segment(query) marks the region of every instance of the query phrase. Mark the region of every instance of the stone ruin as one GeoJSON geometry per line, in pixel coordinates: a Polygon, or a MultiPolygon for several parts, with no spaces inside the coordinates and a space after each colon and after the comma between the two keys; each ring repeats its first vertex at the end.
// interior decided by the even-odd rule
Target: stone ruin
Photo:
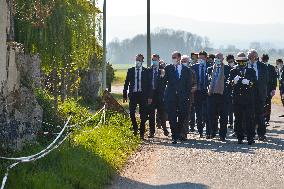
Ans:
{"type": "Polygon", "coordinates": [[[24,54],[19,44],[12,42],[7,43],[7,33],[9,26],[9,21],[6,0],[0,0],[0,6],[1,10],[0,15],[0,148],[5,149],[20,149],[27,143],[34,141],[36,135],[41,128],[42,113],[43,111],[36,100],[36,98],[32,89],[32,88],[41,86],[40,77],[40,60],[38,55],[33,56],[24,54]]]}

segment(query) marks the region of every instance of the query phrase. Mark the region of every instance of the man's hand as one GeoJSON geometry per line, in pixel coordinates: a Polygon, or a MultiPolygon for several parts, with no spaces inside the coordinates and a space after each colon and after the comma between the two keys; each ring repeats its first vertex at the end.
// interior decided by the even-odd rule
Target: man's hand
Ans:
{"type": "Polygon", "coordinates": [[[152,104],[152,99],[148,99],[148,103],[149,105],[152,104]]]}
{"type": "Polygon", "coordinates": [[[240,77],[238,74],[234,79],[234,84],[237,84],[238,80],[239,82],[240,77]]]}
{"type": "Polygon", "coordinates": [[[271,97],[275,96],[276,92],[276,90],[272,90],[270,94],[271,96],[271,97]]]}
{"type": "Polygon", "coordinates": [[[246,85],[250,85],[249,84],[250,81],[247,79],[243,79],[242,82],[242,84],[246,85]]]}

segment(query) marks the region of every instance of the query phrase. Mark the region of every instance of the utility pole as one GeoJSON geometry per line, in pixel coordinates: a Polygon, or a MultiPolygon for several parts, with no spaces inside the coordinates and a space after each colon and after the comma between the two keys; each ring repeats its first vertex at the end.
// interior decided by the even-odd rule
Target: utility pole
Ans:
{"type": "Polygon", "coordinates": [[[104,0],[103,11],[103,71],[102,76],[103,76],[102,81],[102,85],[103,93],[106,89],[106,63],[107,65],[106,60],[106,0],[104,0]]]}
{"type": "Polygon", "coordinates": [[[150,7],[150,0],[147,0],[147,66],[150,67],[151,67],[151,24],[150,20],[151,16],[150,11],[151,10],[150,7]]]}

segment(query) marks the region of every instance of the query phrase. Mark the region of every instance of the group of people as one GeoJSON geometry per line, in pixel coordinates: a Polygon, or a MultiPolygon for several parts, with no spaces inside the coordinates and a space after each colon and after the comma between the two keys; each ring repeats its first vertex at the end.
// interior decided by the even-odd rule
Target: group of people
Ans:
{"type": "Polygon", "coordinates": [[[245,136],[249,145],[254,144],[257,135],[259,141],[266,141],[266,128],[269,124],[271,109],[271,99],[275,95],[278,79],[281,98],[284,106],[284,74],[283,60],[279,58],[276,62],[276,67],[269,64],[269,56],[265,53],[260,59],[256,50],[252,49],[246,53],[240,51],[235,58],[232,54],[225,57],[222,53],[212,54],[208,54],[204,51],[197,53],[191,53],[191,56],[183,55],[176,51],[172,53],[172,64],[167,65],[157,54],[153,54],[150,68],[143,67],[144,58],[142,54],[137,54],[136,59],[135,66],[128,70],[124,86],[123,95],[124,103],[129,99],[129,108],[133,129],[135,136],[139,133],[141,138],[144,139],[145,131],[145,122],[149,120],[150,133],[148,138],[153,138],[155,134],[156,125],[162,128],[165,136],[170,135],[165,123],[168,119],[170,126],[172,139],[172,143],[175,144],[179,141],[186,141],[189,133],[197,131],[201,138],[211,139],[215,138],[218,132],[220,141],[226,141],[228,127],[234,129],[234,135],[237,137],[239,145],[243,143],[245,136]],[[136,118],[136,110],[139,104],[140,122],[139,130],[136,118]]]}

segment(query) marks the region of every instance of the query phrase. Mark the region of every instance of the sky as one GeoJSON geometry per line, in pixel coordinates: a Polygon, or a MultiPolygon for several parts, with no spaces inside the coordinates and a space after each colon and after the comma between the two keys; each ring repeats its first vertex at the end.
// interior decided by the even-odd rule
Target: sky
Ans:
{"type": "MultiPolygon", "coordinates": [[[[166,14],[174,16],[183,17],[189,18],[202,21],[209,21],[231,23],[246,23],[248,24],[252,22],[256,24],[273,23],[284,23],[283,15],[284,1],[282,0],[173,0],[151,0],[151,11],[152,15],[159,14],[166,14]]],[[[146,15],[147,1],[145,0],[107,0],[108,17],[123,16],[146,15]]]]}
{"type": "MultiPolygon", "coordinates": [[[[210,31],[210,29],[203,29],[201,26],[207,23],[245,24],[249,25],[254,24],[262,25],[265,24],[284,24],[283,12],[284,6],[284,0],[151,0],[151,28],[152,32],[156,28],[171,27],[188,31],[200,35],[209,37],[218,47],[224,43],[220,37],[220,31],[210,31]],[[183,19],[184,23],[181,23],[179,18],[183,19]],[[188,23],[194,20],[194,24],[188,23]]],[[[122,40],[126,38],[130,38],[138,34],[142,34],[146,33],[146,18],[147,0],[107,0],[107,41],[109,42],[116,38],[122,40]]],[[[255,40],[245,34],[234,36],[234,43],[240,42],[241,47],[248,39],[255,40]]],[[[274,42],[277,42],[277,36],[270,33],[263,37],[257,38],[256,41],[263,38],[269,42],[270,36],[274,38],[274,42]]],[[[224,36],[228,39],[224,40],[225,46],[230,43],[230,36],[224,36]]],[[[281,40],[284,38],[279,36],[281,40]]]]}

